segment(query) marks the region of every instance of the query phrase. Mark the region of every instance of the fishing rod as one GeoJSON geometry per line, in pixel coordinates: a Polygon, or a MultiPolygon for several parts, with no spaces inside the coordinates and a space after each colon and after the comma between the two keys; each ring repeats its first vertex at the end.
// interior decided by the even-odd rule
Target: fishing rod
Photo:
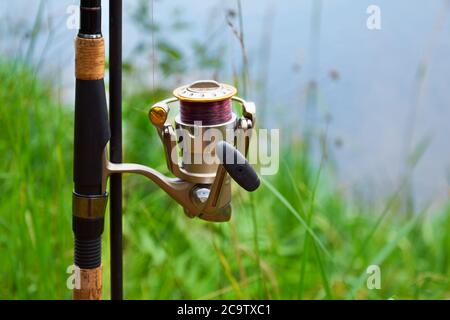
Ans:
{"type": "Polygon", "coordinates": [[[98,300],[102,298],[102,264],[101,260],[102,238],[108,195],[106,188],[110,177],[111,265],[111,299],[122,299],[122,185],[121,174],[136,174],[144,176],[163,190],[166,194],[183,207],[185,214],[190,218],[197,218],[210,222],[227,222],[231,219],[232,209],[231,179],[235,181],[244,189],[252,193],[259,187],[260,181],[256,173],[243,155],[248,155],[250,141],[256,120],[256,106],[236,96],[237,89],[229,85],[210,80],[202,80],[173,90],[173,96],[152,106],[148,114],[151,124],[155,127],[163,146],[168,169],[175,178],[170,178],[151,168],[140,164],[122,164],[121,100],[122,96],[121,66],[122,32],[122,1],[110,1],[110,107],[109,120],[104,81],[105,48],[101,30],[101,0],[81,0],[80,11],[80,29],[75,41],[76,55],[76,78],[74,156],[73,226],[74,238],[74,261],[77,279],[73,297],[78,300],[98,300]],[[170,108],[175,103],[179,103],[180,111],[173,121],[169,120],[170,108]],[[239,104],[242,111],[239,116],[232,109],[233,104],[239,104]],[[111,151],[108,159],[108,143],[111,151]]]}
{"type": "MultiPolygon", "coordinates": [[[[109,39],[110,45],[109,50],[110,66],[109,70],[110,96],[110,126],[111,130],[110,153],[110,160],[115,163],[122,163],[122,0],[109,1],[110,8],[109,17],[109,39]]],[[[122,236],[122,176],[118,174],[111,176],[110,185],[110,193],[111,197],[110,210],[110,250],[111,268],[110,272],[111,286],[111,298],[114,300],[123,300],[123,269],[122,236]]]]}
{"type": "Polygon", "coordinates": [[[73,177],[74,183],[73,206],[74,258],[74,263],[76,267],[76,284],[73,294],[74,299],[92,300],[101,299],[102,289],[101,238],[104,227],[104,221],[108,195],[106,189],[106,181],[103,170],[106,146],[111,137],[104,81],[105,61],[105,47],[101,29],[101,0],[81,0],[80,9],[80,28],[75,41],[75,71],[76,79],[75,102],[74,141],[74,166],[73,177]]]}

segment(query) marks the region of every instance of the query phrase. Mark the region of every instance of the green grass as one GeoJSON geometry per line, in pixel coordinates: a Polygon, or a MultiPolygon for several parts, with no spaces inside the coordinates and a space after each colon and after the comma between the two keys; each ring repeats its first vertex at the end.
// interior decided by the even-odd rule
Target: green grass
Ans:
{"type": "MultiPolygon", "coordinates": [[[[278,175],[264,178],[262,187],[253,195],[235,191],[233,221],[228,224],[212,224],[186,218],[181,209],[162,192],[144,178],[133,176],[125,177],[124,196],[125,298],[130,299],[299,299],[343,299],[347,298],[370,299],[450,299],[450,206],[436,210],[404,213],[400,211],[401,193],[394,194],[385,205],[372,205],[346,200],[335,185],[326,162],[316,167],[310,160],[301,141],[290,141],[282,155],[283,162],[278,175]],[[367,266],[379,264],[382,272],[382,290],[369,291],[366,286],[367,266]]],[[[50,88],[34,77],[32,72],[22,65],[0,62],[0,253],[0,299],[69,299],[72,295],[66,287],[66,269],[72,262],[72,242],[71,219],[73,108],[56,105],[50,88]]],[[[162,90],[152,94],[147,93],[127,98],[124,107],[125,143],[125,160],[146,164],[167,173],[162,155],[162,147],[146,116],[149,104],[167,94],[162,90]]],[[[108,232],[104,236],[104,265],[105,279],[109,278],[108,255],[108,232]]],[[[109,296],[108,281],[105,281],[105,299],[109,296]]]]}

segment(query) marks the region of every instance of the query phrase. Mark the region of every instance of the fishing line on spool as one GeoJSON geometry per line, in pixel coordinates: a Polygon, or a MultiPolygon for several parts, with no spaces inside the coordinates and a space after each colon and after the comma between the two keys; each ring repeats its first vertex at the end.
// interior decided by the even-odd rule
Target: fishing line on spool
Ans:
{"type": "Polygon", "coordinates": [[[202,122],[202,124],[207,126],[212,125],[216,125],[226,123],[232,119],[232,103],[231,99],[227,99],[222,101],[208,102],[194,102],[180,101],[180,111],[181,121],[187,124],[194,124],[197,122],[202,122]]]}

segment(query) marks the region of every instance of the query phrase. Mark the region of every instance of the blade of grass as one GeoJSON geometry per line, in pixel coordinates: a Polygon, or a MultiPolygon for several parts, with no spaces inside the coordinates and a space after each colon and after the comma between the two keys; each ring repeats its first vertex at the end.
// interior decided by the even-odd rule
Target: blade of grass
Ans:
{"type": "MultiPolygon", "coordinates": [[[[325,153],[322,153],[319,169],[316,176],[315,180],[310,201],[309,210],[307,214],[307,225],[310,226],[314,211],[315,202],[317,189],[318,187],[322,171],[325,159],[325,153]]],[[[304,290],[304,283],[306,268],[306,263],[309,249],[309,237],[308,233],[305,233],[303,252],[305,253],[305,257],[302,261],[300,275],[299,296],[301,300],[304,290]]],[[[321,259],[318,253],[317,248],[313,242],[313,247],[315,251],[315,258],[321,272],[322,281],[326,291],[328,299],[331,299],[331,292],[328,280],[325,273],[323,264],[321,259]]],[[[298,200],[301,201],[301,199],[298,200]]]]}
{"type": "Polygon", "coordinates": [[[282,162],[285,167],[287,173],[294,190],[295,194],[297,197],[299,201],[300,202],[298,202],[302,217],[305,217],[305,209],[302,201],[303,199],[300,193],[300,191],[296,184],[296,182],[292,173],[289,166],[285,160],[283,158],[282,162]]]}
{"type": "Polygon", "coordinates": [[[30,33],[30,39],[28,43],[28,47],[25,56],[25,61],[30,61],[34,52],[34,50],[37,40],[38,33],[41,27],[42,22],[43,18],[43,11],[45,3],[45,1],[41,0],[39,3],[38,10],[36,14],[33,26],[30,33]]]}
{"type": "Polygon", "coordinates": [[[318,264],[323,284],[323,285],[325,289],[326,297],[329,301],[333,299],[332,291],[329,282],[322,259],[315,243],[312,243],[317,264],[318,264]]]}
{"type": "Polygon", "coordinates": [[[233,275],[231,268],[231,267],[228,262],[228,261],[221,250],[216,243],[214,239],[213,240],[213,246],[219,259],[224,271],[226,276],[234,290],[236,297],[238,300],[242,299],[243,295],[239,283],[233,275]]]}
{"type": "MultiPolygon", "coordinates": [[[[372,261],[372,265],[381,265],[385,260],[393,251],[397,246],[400,240],[407,236],[421,219],[428,211],[429,206],[427,206],[422,212],[416,215],[411,221],[401,228],[393,240],[388,242],[379,252],[372,261]]],[[[352,289],[346,299],[354,299],[356,292],[361,286],[367,276],[366,272],[364,271],[357,280],[354,284],[352,289]]]]}
{"type": "MultiPolygon", "coordinates": [[[[207,294],[203,296],[196,300],[209,300],[216,299],[228,293],[233,291],[234,287],[233,286],[230,286],[223,288],[207,294]]],[[[246,287],[254,282],[259,278],[257,276],[253,276],[240,283],[241,287],[246,287]]]]}
{"type": "Polygon", "coordinates": [[[255,204],[254,199],[254,195],[250,194],[251,209],[251,213],[253,225],[253,240],[254,248],[256,256],[257,267],[259,276],[259,280],[258,282],[259,290],[257,291],[262,291],[263,294],[262,299],[266,298],[267,296],[267,288],[265,283],[261,265],[260,251],[258,237],[258,228],[256,212],[255,204]]]}
{"type": "Polygon", "coordinates": [[[322,242],[316,234],[308,225],[298,212],[290,203],[276,188],[276,187],[267,180],[261,177],[263,183],[276,197],[300,223],[310,235],[324,253],[325,253],[327,257],[331,258],[331,255],[322,242]]]}
{"type": "Polygon", "coordinates": [[[243,94],[248,97],[249,91],[248,93],[249,81],[249,64],[248,57],[245,44],[244,31],[244,27],[243,12],[241,0],[237,0],[238,13],[239,23],[239,31],[240,37],[241,51],[243,63],[242,73],[243,87],[243,94]]]}
{"type": "MultiPolygon", "coordinates": [[[[364,239],[360,248],[352,258],[350,264],[349,264],[345,273],[348,273],[357,257],[361,256],[364,251],[374,235],[394,205],[396,201],[400,200],[402,193],[410,184],[412,176],[412,170],[403,177],[399,187],[390,197],[385,207],[372,228],[364,239]]],[[[430,141],[426,140],[425,142],[421,143],[415,148],[413,160],[411,160],[411,169],[414,169],[423,155],[426,151],[430,141]]]]}
{"type": "MultiPolygon", "coordinates": [[[[309,244],[309,237],[305,236],[303,248],[302,252],[303,254],[301,262],[300,271],[300,276],[299,287],[298,300],[303,298],[305,284],[304,283],[306,268],[306,262],[308,259],[308,251],[309,245],[307,245],[307,241],[309,244]]],[[[299,205],[303,218],[305,215],[305,210],[303,206],[302,198],[299,190],[297,187],[296,182],[289,167],[283,159],[283,163],[285,166],[287,173],[296,195],[299,201],[299,205]]],[[[307,216],[307,222],[308,226],[311,224],[307,216]]]]}

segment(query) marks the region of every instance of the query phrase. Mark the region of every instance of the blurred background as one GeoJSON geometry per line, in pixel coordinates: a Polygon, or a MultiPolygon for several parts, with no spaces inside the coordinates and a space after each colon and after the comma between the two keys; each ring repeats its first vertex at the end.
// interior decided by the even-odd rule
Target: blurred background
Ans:
{"type": "MultiPolygon", "coordinates": [[[[450,93],[446,88],[450,65],[450,1],[358,0],[238,1],[124,0],[124,98],[125,160],[147,164],[167,173],[161,145],[146,116],[150,104],[169,96],[172,88],[198,79],[211,78],[237,85],[242,96],[257,103],[259,127],[280,129],[281,166],[278,175],[264,178],[263,186],[255,195],[236,194],[233,222],[224,226],[186,220],[181,209],[142,177],[125,178],[125,297],[131,299],[260,299],[389,299],[450,299],[450,222],[449,211],[450,151],[447,140],[450,135],[450,93]],[[378,264],[382,273],[381,290],[368,290],[366,268],[378,264]],[[375,13],[367,9],[374,5],[380,9],[379,29],[372,30],[366,23],[375,13]]],[[[73,40],[77,32],[77,0],[26,1],[0,3],[0,189],[3,198],[0,204],[0,299],[69,299],[72,293],[66,288],[67,268],[72,262],[71,198],[74,85],[74,57],[73,40]]],[[[103,31],[108,45],[108,2],[103,0],[103,31]]],[[[108,233],[104,235],[104,273],[108,278],[108,233]]],[[[107,281],[104,296],[109,297],[107,281]]]]}

